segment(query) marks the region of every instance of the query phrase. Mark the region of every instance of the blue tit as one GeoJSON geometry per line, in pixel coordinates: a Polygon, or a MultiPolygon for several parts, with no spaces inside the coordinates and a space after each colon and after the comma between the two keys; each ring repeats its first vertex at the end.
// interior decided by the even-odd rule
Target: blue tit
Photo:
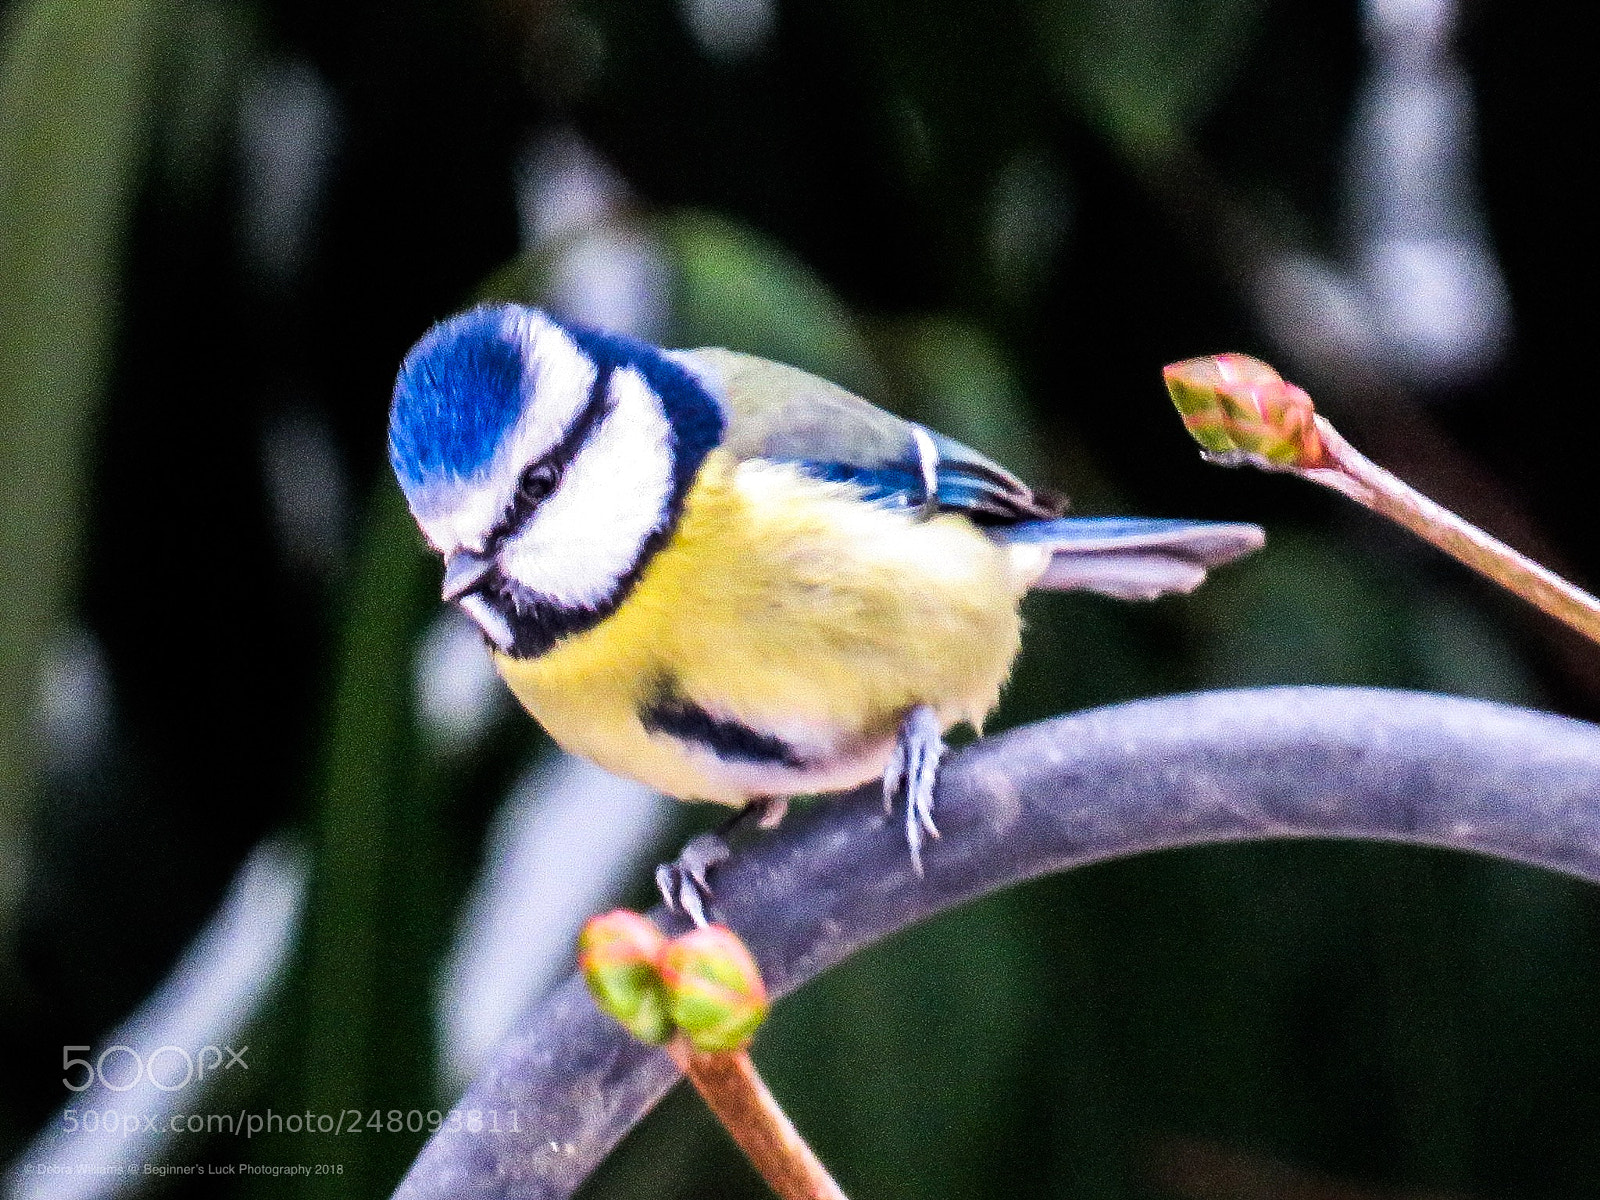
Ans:
{"type": "MultiPolygon", "coordinates": [[[[1256,525],[1061,516],[1064,506],[975,451],[795,368],[721,349],[670,351],[558,319],[538,309],[504,304],[481,307],[434,325],[406,356],[392,394],[389,458],[422,534],[444,560],[443,594],[482,628],[501,678],[563,748],[676,797],[760,808],[771,819],[789,796],[834,792],[882,777],[887,804],[904,799],[904,829],[917,871],[933,822],[933,785],[947,729],[964,720],[981,729],[1020,650],[1019,600],[1031,588],[1089,591],[1132,600],[1192,590],[1208,571],[1263,544],[1256,525]]],[[[707,857],[663,877],[663,891],[699,915],[707,857]]]]}

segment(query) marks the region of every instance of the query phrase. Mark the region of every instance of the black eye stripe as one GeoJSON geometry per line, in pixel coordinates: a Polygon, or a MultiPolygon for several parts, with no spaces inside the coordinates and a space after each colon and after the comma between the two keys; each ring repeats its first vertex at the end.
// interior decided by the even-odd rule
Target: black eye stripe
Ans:
{"type": "Polygon", "coordinates": [[[611,409],[610,382],[613,372],[613,364],[601,362],[596,364],[596,375],[585,404],[563,437],[548,453],[525,469],[519,480],[519,486],[505,512],[490,533],[483,553],[491,555],[530,518],[540,502],[556,489],[567,468],[580,452],[611,409]],[[522,485],[535,471],[550,483],[541,495],[533,498],[525,494],[522,485]]]}

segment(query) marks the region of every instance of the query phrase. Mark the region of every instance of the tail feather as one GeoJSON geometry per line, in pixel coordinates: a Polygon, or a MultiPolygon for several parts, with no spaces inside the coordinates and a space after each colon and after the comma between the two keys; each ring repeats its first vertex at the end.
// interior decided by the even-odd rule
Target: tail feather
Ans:
{"type": "Polygon", "coordinates": [[[1152,599],[1170,593],[1187,593],[1200,584],[1209,569],[1226,564],[1261,547],[1265,535],[1258,525],[1133,518],[1072,518],[1034,521],[988,530],[990,536],[1005,543],[1035,545],[1049,550],[1052,556],[1033,586],[1053,591],[1084,590],[1123,599],[1152,599]]]}

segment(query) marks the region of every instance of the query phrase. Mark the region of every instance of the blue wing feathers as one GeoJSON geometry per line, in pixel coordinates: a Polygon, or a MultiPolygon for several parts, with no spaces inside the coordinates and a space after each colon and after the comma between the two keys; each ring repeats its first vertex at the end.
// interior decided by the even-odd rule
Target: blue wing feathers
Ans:
{"type": "MultiPolygon", "coordinates": [[[[960,513],[983,526],[1001,526],[1056,517],[1066,505],[1058,497],[1031,489],[1009,473],[948,438],[934,435],[940,456],[935,469],[938,509],[960,513]]],[[[927,500],[920,463],[909,456],[895,461],[863,463],[802,459],[797,464],[814,477],[856,485],[870,502],[920,508],[927,500]]]]}
{"type": "Polygon", "coordinates": [[[1260,528],[1254,525],[1178,519],[1107,517],[1063,517],[1025,522],[989,530],[990,536],[1003,541],[1053,545],[1060,551],[1100,551],[1165,544],[1176,546],[1200,546],[1214,542],[1220,545],[1232,545],[1239,539],[1254,540],[1250,548],[1260,545],[1260,528]]]}

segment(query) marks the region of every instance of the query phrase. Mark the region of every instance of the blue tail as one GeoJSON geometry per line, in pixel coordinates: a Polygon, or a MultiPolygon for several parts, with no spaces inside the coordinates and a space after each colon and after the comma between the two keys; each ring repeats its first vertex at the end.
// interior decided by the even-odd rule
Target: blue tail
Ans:
{"type": "Polygon", "coordinates": [[[1050,590],[1085,590],[1124,599],[1152,599],[1172,592],[1188,592],[1198,585],[1210,568],[1223,565],[1261,547],[1265,533],[1256,525],[1163,519],[1073,517],[1031,521],[986,530],[996,541],[1046,546],[1053,552],[1050,563],[1034,586],[1050,590]]]}

